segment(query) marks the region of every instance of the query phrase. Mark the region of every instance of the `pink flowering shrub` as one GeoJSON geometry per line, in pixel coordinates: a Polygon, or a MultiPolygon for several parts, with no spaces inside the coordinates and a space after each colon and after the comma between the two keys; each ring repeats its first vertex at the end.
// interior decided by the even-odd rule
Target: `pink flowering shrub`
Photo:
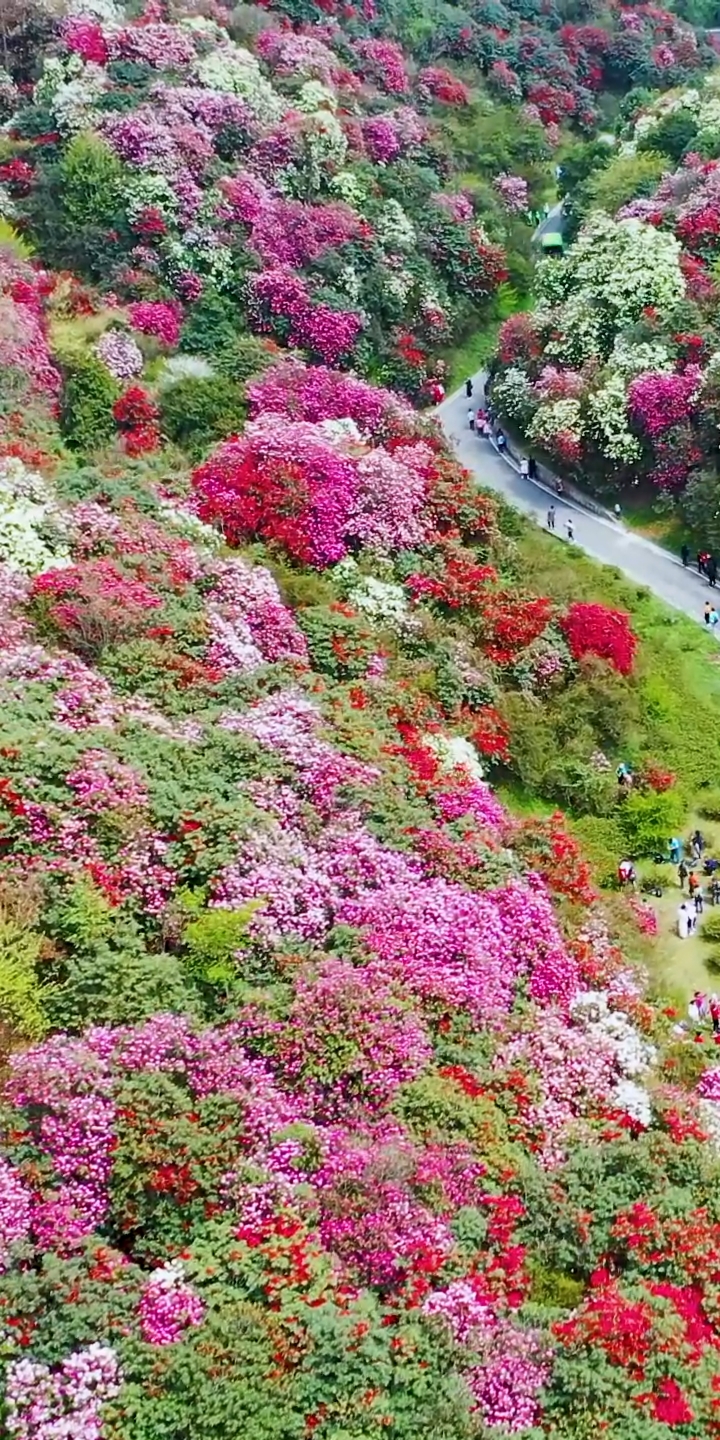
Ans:
{"type": "Polygon", "coordinates": [[[629,407],[638,424],[652,437],[657,437],[689,417],[697,400],[700,382],[700,367],[691,365],[681,374],[642,374],[632,381],[629,390],[629,407]]]}
{"type": "Polygon", "coordinates": [[[496,177],[494,183],[502,201],[508,211],[519,214],[524,212],[528,207],[528,189],[527,182],[521,177],[503,174],[496,177]]]}
{"type": "Polygon", "coordinates": [[[8,1268],[10,1247],[15,1243],[26,1239],[30,1230],[32,1196],[13,1167],[0,1158],[0,1272],[8,1268]]]}
{"type": "Polygon", "coordinates": [[[356,425],[361,434],[376,441],[385,440],[402,428],[415,426],[414,414],[400,397],[387,390],[369,384],[351,375],[322,366],[308,366],[299,360],[287,359],[270,368],[258,379],[248,383],[247,392],[253,416],[265,411],[315,423],[325,420],[350,418],[356,425]]]}
{"type": "Polygon", "coordinates": [[[182,312],[177,302],[157,301],[139,301],[129,307],[130,318],[133,329],[156,338],[168,349],[174,349],[179,343],[182,312]]]}
{"type": "Polygon", "coordinates": [[[101,1440],[105,1432],[102,1413],[104,1405],[118,1396],[123,1377],[115,1351],[109,1346],[94,1343],[66,1357],[55,1370],[28,1357],[11,1363],[8,1369],[6,1399],[8,1432],[16,1440],[50,1440],[56,1436],[76,1436],[86,1440],[101,1440]]]}
{"type": "Polygon", "coordinates": [[[144,1340],[153,1346],[165,1346],[179,1341],[187,1327],[201,1325],[204,1315],[204,1304],[183,1277],[182,1263],[177,1261],[164,1265],[153,1271],[143,1289],[138,1306],[141,1330],[144,1340]]]}
{"type": "Polygon", "coordinates": [[[409,85],[403,53],[398,45],[391,41],[380,39],[366,39],[356,43],[355,52],[360,62],[360,72],[388,93],[403,94],[408,91],[409,85]]]}
{"type": "Polygon", "coordinates": [[[277,586],[269,571],[261,567],[251,566],[239,558],[216,565],[212,572],[212,588],[209,593],[208,610],[214,639],[208,656],[209,663],[228,674],[245,673],[266,662],[294,659],[302,664],[307,663],[307,646],[305,638],[292,613],[282,602],[277,586]]]}
{"type": "Polygon", "coordinates": [[[381,978],[340,961],[325,960],[316,975],[300,978],[281,1051],[283,1068],[291,1083],[311,1099],[315,1116],[320,1120],[337,1120],[367,1113],[376,1115],[388,1107],[400,1086],[420,1074],[431,1056],[431,1046],[421,1021],[409,1011],[381,978]]]}
{"type": "Polygon", "coordinates": [[[353,311],[331,310],[326,304],[314,304],[303,280],[288,270],[278,267],[266,270],[251,281],[250,303],[252,315],[260,331],[280,333],[290,346],[298,346],[308,350],[325,364],[333,365],[350,354],[362,329],[362,318],[353,311]]]}

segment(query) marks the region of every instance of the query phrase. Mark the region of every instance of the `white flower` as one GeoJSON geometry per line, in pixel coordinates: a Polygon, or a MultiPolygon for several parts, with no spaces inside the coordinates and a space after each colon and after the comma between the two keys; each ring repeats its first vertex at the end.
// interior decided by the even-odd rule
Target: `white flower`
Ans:
{"type": "Polygon", "coordinates": [[[159,380],[160,389],[166,389],[179,382],[186,379],[211,379],[215,373],[211,364],[203,357],[187,355],[181,353],[168,358],[165,362],[159,380]]]}
{"type": "Polygon", "coordinates": [[[67,537],[62,517],[42,476],[26,469],[18,459],[0,460],[0,558],[10,569],[33,575],[51,568],[65,568],[71,563],[66,541],[67,537]]]}
{"type": "Polygon", "coordinates": [[[311,79],[304,83],[294,101],[295,108],[304,113],[311,114],[323,110],[328,110],[335,114],[338,103],[336,94],[331,88],[316,79],[311,79]]]}
{"type": "Polygon", "coordinates": [[[348,417],[328,419],[319,422],[317,428],[324,435],[334,444],[343,447],[361,445],[361,436],[355,421],[348,417]]]}
{"type": "Polygon", "coordinates": [[[383,245],[390,248],[409,251],[413,250],[417,242],[416,228],[397,200],[389,199],[384,204],[375,222],[376,234],[383,245]]]}
{"type": "Polygon", "coordinates": [[[649,1128],[652,1123],[652,1107],[650,1097],[646,1089],[630,1080],[622,1080],[615,1087],[610,1097],[615,1106],[644,1127],[649,1128]]]}
{"type": "Polygon", "coordinates": [[[621,373],[611,375],[597,392],[588,397],[588,427],[600,451],[610,460],[622,464],[628,464],[641,458],[642,448],[637,438],[631,434],[628,424],[626,383],[621,373]]]}
{"type": "Polygon", "coordinates": [[[647,372],[672,372],[674,364],[665,345],[658,342],[629,342],[625,336],[619,334],[616,338],[608,363],[612,368],[628,379],[647,372]]]}
{"type": "Polygon", "coordinates": [[[410,618],[405,592],[400,585],[381,581],[372,576],[360,577],[351,590],[353,604],[359,610],[372,622],[378,625],[400,630],[405,627],[410,618]]]}
{"type": "Polygon", "coordinates": [[[435,754],[446,773],[458,767],[464,768],[474,780],[482,780],[484,772],[477,751],[471,742],[460,736],[449,737],[441,734],[428,734],[423,737],[423,744],[435,754]]]}

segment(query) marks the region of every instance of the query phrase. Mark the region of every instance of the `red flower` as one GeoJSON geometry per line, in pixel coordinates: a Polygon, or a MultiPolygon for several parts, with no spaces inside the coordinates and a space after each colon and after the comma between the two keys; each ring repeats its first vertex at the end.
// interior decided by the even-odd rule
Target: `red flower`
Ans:
{"type": "Polygon", "coordinates": [[[632,671],[637,644],[637,638],[631,628],[628,613],[613,610],[600,604],[576,602],[559,622],[575,659],[579,659],[588,654],[594,654],[606,660],[621,674],[628,674],[632,671]]]}

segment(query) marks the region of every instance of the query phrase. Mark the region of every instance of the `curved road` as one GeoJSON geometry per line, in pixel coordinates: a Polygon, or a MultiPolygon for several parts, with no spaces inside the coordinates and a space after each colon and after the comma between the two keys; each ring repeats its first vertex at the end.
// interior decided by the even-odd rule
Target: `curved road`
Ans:
{"type": "MultiPolygon", "coordinates": [[[[543,484],[521,477],[513,461],[500,457],[492,445],[469,429],[467,414],[469,406],[464,387],[441,403],[434,412],[461,462],[475,475],[481,486],[500,492],[516,507],[537,520],[545,528],[548,505],[555,502],[557,514],[557,534],[559,543],[565,543],[565,521],[572,512],[576,544],[595,559],[620,570],[632,581],[653,591],[660,599],[703,624],[704,601],[716,597],[720,609],[720,589],[713,591],[695,569],[687,569],[665,550],[610,518],[594,514],[568,499],[557,499],[543,484]]],[[[475,377],[474,407],[481,403],[483,377],[482,372],[475,377]]]]}

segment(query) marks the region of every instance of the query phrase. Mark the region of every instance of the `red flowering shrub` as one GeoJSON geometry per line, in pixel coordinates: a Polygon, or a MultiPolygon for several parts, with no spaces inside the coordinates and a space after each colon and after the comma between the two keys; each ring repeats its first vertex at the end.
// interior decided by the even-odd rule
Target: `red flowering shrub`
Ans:
{"type": "Polygon", "coordinates": [[[0,165],[0,183],[6,186],[10,195],[15,198],[21,198],[28,195],[35,182],[35,172],[32,166],[26,161],[19,158],[15,158],[0,165]]]}
{"type": "Polygon", "coordinates": [[[644,767],[640,778],[644,784],[657,793],[662,793],[672,788],[676,782],[677,776],[673,771],[667,770],[656,762],[648,762],[644,767]]]}
{"type": "Polygon", "coordinates": [[[65,644],[83,656],[96,657],[107,647],[114,646],[146,633],[152,622],[152,612],[162,604],[161,599],[146,583],[125,573],[110,559],[101,558],[59,570],[46,571],[34,579],[31,590],[31,602],[36,618],[59,636],[65,644]]]}
{"type": "Polygon", "coordinates": [[[489,759],[501,761],[507,761],[510,757],[510,728],[494,707],[487,705],[479,715],[470,734],[470,739],[480,754],[489,759]]]}
{"type": "Polygon", "coordinates": [[[629,616],[626,612],[615,611],[600,604],[576,602],[561,619],[560,624],[575,660],[590,653],[606,660],[621,674],[627,675],[632,672],[637,645],[637,638],[631,628],[629,616]]]}
{"type": "Polygon", "coordinates": [[[542,352],[536,324],[532,315],[525,312],[521,312],[511,316],[501,325],[498,340],[500,358],[504,365],[511,365],[517,362],[528,362],[539,358],[542,352]]]}
{"type": "Polygon", "coordinates": [[[140,386],[131,386],[113,405],[113,414],[124,441],[124,447],[128,455],[135,456],[152,451],[158,447],[160,436],[158,423],[159,413],[158,408],[147,392],[140,386]]]}

